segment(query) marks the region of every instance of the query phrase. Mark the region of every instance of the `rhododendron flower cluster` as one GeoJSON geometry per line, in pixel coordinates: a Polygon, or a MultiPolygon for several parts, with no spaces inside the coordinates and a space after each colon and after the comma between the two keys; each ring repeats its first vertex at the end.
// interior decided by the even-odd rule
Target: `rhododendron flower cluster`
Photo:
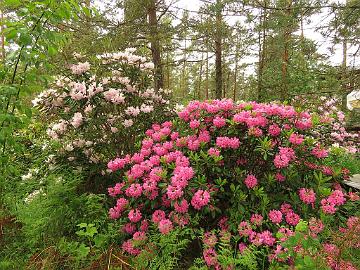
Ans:
{"type": "MultiPolygon", "coordinates": [[[[109,195],[121,201],[126,200],[127,204],[116,204],[109,211],[110,217],[118,220],[119,225],[129,227],[126,238],[131,242],[135,232],[142,231],[141,225],[144,221],[148,222],[149,230],[161,234],[169,234],[176,229],[189,228],[194,230],[200,228],[207,232],[202,238],[205,246],[202,256],[209,267],[218,267],[217,243],[236,236],[240,237],[242,252],[248,245],[273,251],[273,258],[286,251],[280,244],[294,234],[296,228],[303,218],[314,217],[311,225],[320,224],[319,218],[323,213],[323,204],[336,206],[334,214],[344,205],[351,202],[348,197],[355,198],[354,194],[347,194],[340,185],[347,174],[342,168],[330,168],[325,165],[326,149],[312,137],[312,129],[316,127],[316,121],[312,122],[312,115],[306,112],[297,112],[293,107],[276,104],[263,104],[252,102],[237,104],[230,100],[215,100],[206,102],[194,101],[177,114],[179,118],[159,124],[154,124],[145,133],[146,137],[142,141],[136,153],[120,156],[108,162],[108,169],[113,172],[114,179],[120,179],[118,183],[109,188],[109,195]],[[326,170],[327,184],[337,184],[337,188],[324,195],[318,179],[324,175],[326,170]],[[212,230],[220,231],[219,235],[212,230]]],[[[127,244],[123,249],[128,253],[134,253],[127,244]]],[[[321,233],[314,229],[313,234],[321,233]]]]}
{"type": "Polygon", "coordinates": [[[33,101],[34,106],[38,107],[43,115],[50,124],[47,132],[51,139],[59,141],[61,146],[59,155],[67,157],[75,165],[87,165],[96,163],[105,168],[105,163],[116,155],[130,153],[134,151],[135,138],[146,131],[153,121],[158,121],[169,116],[172,110],[169,106],[170,102],[167,98],[167,91],[161,89],[157,92],[151,88],[152,80],[152,63],[147,62],[146,58],[134,54],[134,49],[127,49],[125,52],[99,55],[97,61],[89,61],[70,65],[70,73],[66,76],[57,78],[52,88],[41,93],[33,101]]]}

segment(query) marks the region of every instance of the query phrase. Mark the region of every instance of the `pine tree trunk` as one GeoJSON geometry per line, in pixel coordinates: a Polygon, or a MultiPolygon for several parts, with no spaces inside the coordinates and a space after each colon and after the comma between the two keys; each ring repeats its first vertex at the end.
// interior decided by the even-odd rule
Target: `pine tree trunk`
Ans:
{"type": "Polygon", "coordinates": [[[201,59],[199,71],[199,77],[198,92],[198,99],[200,100],[202,99],[201,92],[202,79],[203,65],[203,59],[204,55],[205,54],[201,53],[201,59]]]}
{"type": "Polygon", "coordinates": [[[186,74],[187,54],[187,40],[185,36],[184,49],[184,59],[182,73],[181,85],[181,89],[184,99],[187,95],[187,88],[186,90],[187,82],[186,74]]]}
{"type": "Polygon", "coordinates": [[[150,30],[150,41],[152,54],[152,58],[154,65],[154,77],[155,83],[154,88],[156,92],[164,86],[163,79],[163,74],[161,60],[161,51],[159,38],[158,33],[158,24],[156,12],[156,0],[151,0],[148,9],[148,19],[150,30]]]}
{"type": "Polygon", "coordinates": [[[235,63],[234,78],[233,96],[233,100],[236,101],[237,87],[237,83],[238,67],[238,53],[236,53],[235,59],[235,63]]]}
{"type": "Polygon", "coordinates": [[[265,59],[266,41],[266,37],[267,17],[267,8],[266,10],[267,3],[268,2],[264,1],[264,10],[261,11],[260,22],[260,23],[262,30],[263,31],[259,30],[259,38],[258,42],[259,50],[259,57],[258,78],[258,100],[263,102],[264,98],[263,79],[263,74],[265,63],[265,59]],[[262,32],[260,35],[260,31],[262,32]]]}
{"type": "Polygon", "coordinates": [[[215,94],[215,98],[217,99],[221,99],[222,97],[222,84],[223,86],[222,77],[222,30],[221,32],[222,15],[221,0],[217,0],[216,5],[216,27],[215,48],[215,67],[216,71],[215,78],[216,83],[215,94]]]}
{"type": "Polygon", "coordinates": [[[347,86],[348,77],[347,74],[347,40],[345,36],[343,38],[343,56],[341,70],[342,89],[342,110],[346,110],[347,102],[347,95],[349,92],[347,86]]]}
{"type": "Polygon", "coordinates": [[[207,50],[206,55],[206,80],[205,93],[205,97],[207,101],[209,98],[209,53],[207,50]]]}
{"type": "Polygon", "coordinates": [[[286,100],[286,99],[288,95],[288,74],[289,54],[289,45],[291,37],[291,25],[290,21],[291,21],[290,15],[291,15],[292,0],[287,0],[286,15],[287,22],[284,31],[283,39],[284,45],[283,43],[284,47],[282,58],[282,85],[280,94],[280,98],[282,101],[286,100]]]}

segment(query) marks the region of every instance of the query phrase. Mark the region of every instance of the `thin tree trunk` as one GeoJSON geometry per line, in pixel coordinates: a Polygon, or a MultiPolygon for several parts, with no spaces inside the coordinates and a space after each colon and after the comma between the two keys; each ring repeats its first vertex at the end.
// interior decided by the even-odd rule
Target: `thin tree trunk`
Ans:
{"type": "MultiPolygon", "coordinates": [[[[227,73],[226,86],[224,95],[225,99],[228,92],[229,92],[230,84],[230,71],[229,69],[227,73]]],[[[230,95],[231,97],[231,94],[230,95]]]]}
{"type": "Polygon", "coordinates": [[[235,58],[235,62],[234,79],[233,96],[233,100],[236,101],[237,85],[238,66],[238,54],[239,54],[238,50],[239,47],[238,40],[236,46],[235,58]]]}
{"type": "Polygon", "coordinates": [[[209,98],[209,53],[207,50],[206,55],[206,80],[205,93],[205,97],[207,101],[209,98]]]}
{"type": "Polygon", "coordinates": [[[184,59],[182,73],[181,86],[181,90],[183,94],[183,97],[186,97],[187,95],[187,91],[186,87],[187,83],[186,73],[187,59],[187,40],[185,35],[184,52],[184,59]]]}
{"type": "Polygon", "coordinates": [[[170,75],[171,71],[170,70],[170,66],[169,61],[170,63],[169,53],[167,53],[167,89],[171,89],[170,84],[170,75]]]}
{"type": "Polygon", "coordinates": [[[198,92],[198,99],[200,100],[202,99],[201,94],[202,77],[203,67],[203,59],[204,55],[205,54],[201,53],[201,59],[199,71],[199,77],[198,92]]]}
{"type": "Polygon", "coordinates": [[[287,24],[285,27],[283,38],[284,42],[284,48],[282,58],[282,85],[280,95],[281,100],[283,101],[287,98],[288,94],[288,74],[289,54],[289,44],[291,37],[291,32],[290,27],[291,29],[291,22],[290,24],[291,18],[290,19],[291,12],[292,0],[287,0],[287,4],[286,13],[287,24]]]}
{"type": "Polygon", "coordinates": [[[163,77],[163,73],[161,61],[161,50],[159,38],[158,33],[158,24],[156,12],[156,0],[151,0],[148,9],[148,18],[150,30],[150,41],[152,54],[152,58],[154,65],[154,77],[155,83],[154,87],[156,92],[164,86],[163,77]]]}
{"type": "Polygon", "coordinates": [[[262,102],[264,98],[263,79],[263,74],[265,63],[265,58],[266,42],[266,38],[267,18],[267,8],[266,10],[267,3],[268,2],[264,1],[264,6],[265,8],[261,11],[260,22],[262,29],[262,33],[259,32],[259,41],[258,39],[259,52],[258,83],[258,99],[262,102]]]}
{"type": "Polygon", "coordinates": [[[223,85],[222,78],[222,33],[221,29],[222,19],[222,5],[221,0],[217,0],[216,5],[216,27],[215,48],[215,58],[216,56],[215,63],[216,74],[215,77],[216,83],[215,96],[218,100],[222,98],[222,83],[223,85]]]}
{"type": "Polygon", "coordinates": [[[343,38],[343,56],[341,70],[342,89],[342,110],[345,110],[347,105],[347,95],[349,91],[347,85],[348,78],[347,73],[347,40],[345,36],[343,38]]]}

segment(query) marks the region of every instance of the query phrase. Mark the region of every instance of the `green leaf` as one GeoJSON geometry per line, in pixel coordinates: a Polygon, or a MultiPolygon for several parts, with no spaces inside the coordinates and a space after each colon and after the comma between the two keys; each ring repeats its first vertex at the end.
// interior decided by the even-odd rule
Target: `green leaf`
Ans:
{"type": "Polygon", "coordinates": [[[19,43],[20,45],[24,45],[25,46],[31,44],[32,40],[32,38],[30,34],[24,32],[20,34],[19,43]]]}
{"type": "Polygon", "coordinates": [[[21,0],[3,0],[4,5],[11,6],[17,6],[21,4],[21,0]]]}
{"type": "Polygon", "coordinates": [[[315,266],[313,259],[309,256],[307,255],[305,255],[304,260],[305,265],[309,267],[311,267],[315,266]]]}
{"type": "Polygon", "coordinates": [[[18,32],[15,28],[10,28],[12,29],[7,29],[9,30],[5,32],[5,35],[6,39],[11,40],[15,38],[18,32]]]}
{"type": "Polygon", "coordinates": [[[53,46],[49,45],[48,48],[48,52],[49,56],[53,56],[57,54],[58,50],[53,46]]]}
{"type": "Polygon", "coordinates": [[[88,255],[90,251],[90,247],[88,247],[84,244],[82,244],[78,247],[77,252],[79,258],[83,258],[87,256],[88,255]]]}

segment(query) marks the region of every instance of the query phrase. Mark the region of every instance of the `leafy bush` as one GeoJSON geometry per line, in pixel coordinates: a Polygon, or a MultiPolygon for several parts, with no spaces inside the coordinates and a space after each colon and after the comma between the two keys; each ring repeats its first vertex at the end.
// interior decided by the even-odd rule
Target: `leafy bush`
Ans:
{"type": "Polygon", "coordinates": [[[317,138],[321,140],[322,143],[328,146],[339,147],[344,148],[348,153],[354,154],[360,151],[358,143],[359,142],[360,134],[355,132],[348,132],[346,129],[346,115],[339,107],[341,106],[341,102],[337,97],[329,98],[322,96],[318,98],[311,100],[299,97],[295,97],[294,105],[308,110],[318,114],[318,120],[321,124],[316,127],[313,131],[313,135],[317,138]]]}
{"type": "Polygon", "coordinates": [[[297,112],[293,107],[274,104],[259,104],[254,102],[235,104],[230,100],[217,100],[206,102],[193,101],[183,111],[179,112],[176,120],[153,125],[146,133],[147,137],[142,142],[140,152],[113,160],[108,163],[108,168],[114,172],[114,178],[120,175],[123,180],[109,189],[109,195],[116,198],[116,205],[108,211],[111,219],[118,219],[124,233],[130,235],[122,245],[124,251],[134,256],[142,256],[146,249],[146,245],[158,246],[148,237],[155,232],[167,235],[178,228],[191,228],[195,239],[203,237],[213,230],[218,230],[222,238],[229,238],[218,242],[213,239],[212,247],[204,241],[206,247],[202,253],[208,267],[242,267],[255,268],[239,255],[227,261],[219,251],[222,243],[227,243],[240,254],[248,245],[257,250],[262,256],[256,256],[258,265],[263,268],[269,264],[267,257],[271,252],[276,251],[284,240],[282,235],[291,236],[301,219],[309,220],[311,218],[331,219],[333,227],[343,223],[343,209],[349,214],[354,213],[359,200],[355,193],[346,193],[341,187],[342,180],[349,177],[349,171],[335,165],[331,167],[326,165],[326,158],[329,153],[312,135],[318,123],[308,112],[297,112]],[[200,228],[206,232],[204,235],[195,228],[200,228]]]}
{"type": "Polygon", "coordinates": [[[151,88],[153,64],[149,62],[143,57],[133,54],[134,49],[128,49],[124,52],[100,55],[91,64],[78,54],[74,55],[84,61],[70,65],[71,73],[64,76],[59,77],[53,87],[43,92],[32,103],[41,110],[41,118],[51,123],[47,132],[50,137],[59,143],[59,156],[66,158],[75,165],[81,165],[92,171],[97,171],[104,169],[103,165],[107,160],[116,156],[133,152],[136,139],[149,127],[149,123],[159,121],[164,117],[169,117],[170,113],[169,101],[166,97],[167,92],[162,90],[158,94],[151,88]]]}

